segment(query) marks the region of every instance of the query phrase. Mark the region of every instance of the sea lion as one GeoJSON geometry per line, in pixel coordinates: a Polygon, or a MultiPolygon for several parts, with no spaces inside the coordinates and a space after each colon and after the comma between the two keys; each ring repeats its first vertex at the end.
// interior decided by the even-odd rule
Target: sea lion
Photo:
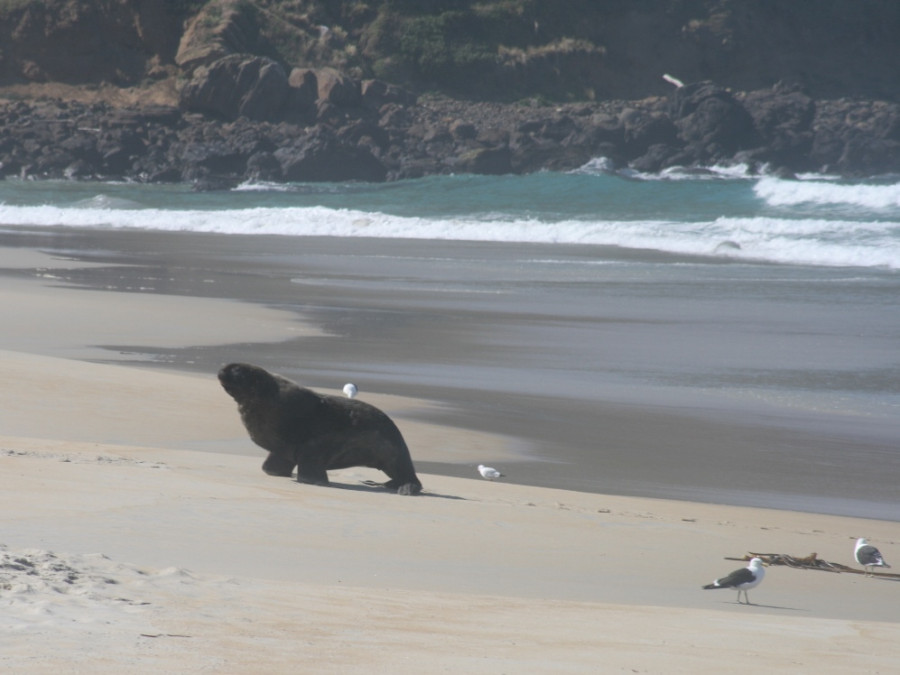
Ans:
{"type": "Polygon", "coordinates": [[[244,425],[253,441],[270,453],[261,468],[270,475],[289,477],[297,466],[297,482],[325,485],[329,483],[327,471],[355,466],[365,466],[381,470],[391,479],[382,486],[403,495],[419,494],[423,486],[416,475],[408,448],[399,430],[390,418],[378,408],[359,400],[321,394],[300,386],[286,378],[250,364],[232,363],[223,367],[218,374],[219,381],[227,393],[235,399],[244,425]]]}

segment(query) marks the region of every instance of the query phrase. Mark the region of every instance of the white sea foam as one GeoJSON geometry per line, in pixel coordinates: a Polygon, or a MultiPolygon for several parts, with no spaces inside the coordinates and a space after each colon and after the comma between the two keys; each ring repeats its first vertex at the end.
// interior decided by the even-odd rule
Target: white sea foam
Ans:
{"type": "Polygon", "coordinates": [[[576,174],[596,175],[615,174],[629,178],[651,181],[666,180],[698,180],[721,179],[736,179],[751,178],[756,176],[749,165],[742,163],[730,165],[714,165],[706,167],[697,167],[675,166],[669,167],[657,173],[647,173],[625,168],[616,170],[615,163],[610,159],[602,156],[593,158],[580,167],[569,173],[576,174]]]}
{"type": "Polygon", "coordinates": [[[246,181],[232,189],[236,192],[290,192],[296,189],[294,185],[289,183],[278,183],[263,181],[246,181]]]}
{"type": "Polygon", "coordinates": [[[719,180],[724,179],[728,180],[753,178],[755,175],[750,166],[746,164],[741,163],[732,165],[717,165],[701,168],[675,166],[664,169],[657,174],[642,176],[649,180],[707,180],[714,179],[719,180]]]}
{"type": "Polygon", "coordinates": [[[713,226],[728,234],[728,239],[739,243],[743,254],[751,258],[780,263],[857,267],[879,267],[900,269],[900,224],[891,223],[802,219],[755,218],[719,218],[713,226]]]}
{"type": "Polygon", "coordinates": [[[893,222],[764,217],[721,217],[710,221],[573,219],[557,221],[524,218],[480,217],[407,217],[349,209],[331,209],[323,206],[210,210],[181,210],[110,208],[0,205],[0,222],[8,225],[59,226],[254,235],[361,237],[605,245],[689,255],[717,255],[749,260],[816,265],[878,267],[900,269],[900,223],[893,222]]]}
{"type": "Polygon", "coordinates": [[[900,207],[900,183],[880,185],[866,184],[842,184],[828,181],[814,180],[796,181],[771,178],[762,178],[756,184],[754,190],[756,195],[772,206],[795,206],[803,204],[820,205],[848,205],[872,209],[891,209],[900,207]]]}
{"type": "Polygon", "coordinates": [[[615,163],[610,159],[602,156],[593,158],[580,167],[570,172],[576,174],[610,174],[615,173],[615,163]]]}

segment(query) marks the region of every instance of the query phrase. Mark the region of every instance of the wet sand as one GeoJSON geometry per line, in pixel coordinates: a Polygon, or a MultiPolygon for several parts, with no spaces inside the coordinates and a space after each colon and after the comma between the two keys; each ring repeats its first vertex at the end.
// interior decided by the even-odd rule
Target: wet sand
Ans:
{"type": "MultiPolygon", "coordinates": [[[[627,495],[670,498],[900,520],[900,398],[890,384],[900,332],[900,313],[892,275],[842,281],[841,272],[681,262],[660,266],[661,256],[572,246],[499,245],[452,242],[323,239],[22,229],[0,236],[14,250],[42,249],[83,262],[55,275],[66,287],[180,297],[186,313],[193,298],[236,299],[289,312],[294,319],[270,341],[249,339],[241,332],[253,318],[233,327],[220,325],[215,310],[206,316],[215,345],[177,333],[181,318],[173,314],[153,330],[144,323],[119,338],[95,335],[90,358],[211,374],[227,361],[255,362],[316,388],[338,388],[351,379],[365,392],[388,393],[430,403],[406,417],[503,437],[511,453],[486,454],[479,461],[516,461],[509,480],[522,484],[627,495]]],[[[470,476],[474,465],[460,461],[458,448],[416,448],[418,461],[430,471],[451,476],[470,476]]]]}
{"type": "MultiPolygon", "coordinates": [[[[209,367],[226,353],[274,359],[286,338],[302,344],[335,327],[316,320],[325,311],[299,312],[295,302],[230,302],[220,280],[229,274],[192,265],[189,273],[224,297],[202,299],[172,280],[169,295],[156,288],[160,278],[183,280],[177,265],[119,267],[61,260],[29,246],[0,248],[3,299],[8,319],[0,344],[0,628],[4,636],[0,667],[11,672],[369,672],[393,669],[463,672],[747,672],[792,667],[822,673],[889,672],[900,657],[896,580],[771,566],[763,585],[749,592],[753,606],[738,605],[734,591],[702,591],[700,586],[743,564],[736,560],[751,551],[809,555],[851,566],[854,538],[866,535],[891,561],[900,549],[895,522],[481,481],[473,464],[487,460],[514,474],[522,467],[552,464],[504,425],[456,423],[464,414],[422,381],[386,394],[363,384],[360,395],[391,413],[410,443],[426,489],[423,497],[399,497],[361,484],[380,475],[366,468],[332,472],[333,488],[307,486],[261,473],[262,453],[248,441],[231,400],[219,387],[209,367]],[[430,465],[466,467],[465,479],[420,470],[430,465]],[[118,293],[123,283],[145,285],[146,292],[118,293]],[[223,320],[232,338],[236,344],[221,345],[223,320]],[[98,291],[98,268],[107,288],[98,291]]],[[[336,394],[348,372],[324,368],[314,374],[336,394]]],[[[618,433],[635,422],[662,419],[633,408],[618,433]]],[[[471,405],[500,409],[488,386],[471,405]]],[[[529,421],[536,428],[556,423],[549,415],[529,421]]],[[[373,357],[367,373],[381,372],[382,363],[373,357]]],[[[257,295],[250,282],[242,293],[257,295]]]]}

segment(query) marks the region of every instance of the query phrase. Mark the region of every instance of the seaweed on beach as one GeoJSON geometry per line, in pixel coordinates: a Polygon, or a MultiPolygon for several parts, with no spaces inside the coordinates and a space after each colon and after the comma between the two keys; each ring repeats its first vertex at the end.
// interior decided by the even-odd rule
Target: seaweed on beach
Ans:
{"type": "Polygon", "coordinates": [[[766,566],[776,566],[781,565],[799,569],[806,569],[840,573],[862,574],[870,576],[900,580],[900,574],[896,573],[878,572],[867,573],[866,571],[838,563],[831,562],[818,558],[816,551],[804,557],[791,556],[790,554],[749,552],[741,557],[726,557],[727,560],[748,561],[755,557],[761,559],[766,566]]]}

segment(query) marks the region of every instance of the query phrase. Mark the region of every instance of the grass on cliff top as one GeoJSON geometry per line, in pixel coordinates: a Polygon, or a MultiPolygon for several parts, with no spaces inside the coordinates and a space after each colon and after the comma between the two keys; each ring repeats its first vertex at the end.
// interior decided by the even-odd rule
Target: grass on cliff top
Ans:
{"type": "Polygon", "coordinates": [[[0,16],[3,16],[12,12],[23,8],[29,5],[41,5],[45,4],[44,0],[0,0],[0,16]]]}
{"type": "MultiPolygon", "coordinates": [[[[3,17],[31,6],[45,8],[50,8],[54,5],[64,4],[59,0],[0,0],[0,17],[3,17]]],[[[207,0],[166,0],[167,9],[170,13],[178,15],[188,15],[193,13],[206,4],[207,0]]]]}

